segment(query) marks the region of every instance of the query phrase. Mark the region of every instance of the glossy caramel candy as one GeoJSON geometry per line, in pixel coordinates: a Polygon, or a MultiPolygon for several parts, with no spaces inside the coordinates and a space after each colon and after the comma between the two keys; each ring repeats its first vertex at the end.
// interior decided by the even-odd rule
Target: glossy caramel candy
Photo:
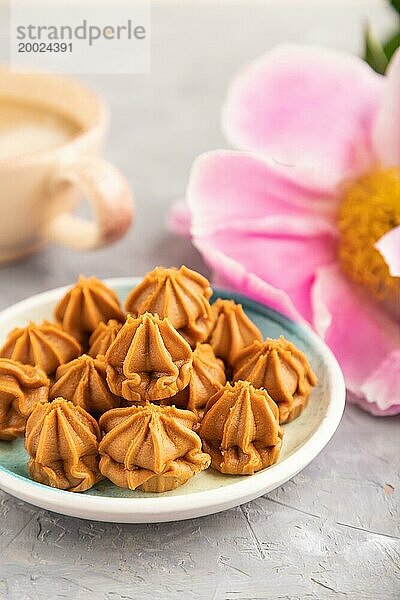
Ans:
{"type": "Polygon", "coordinates": [[[212,306],[214,323],[209,342],[217,356],[225,361],[227,365],[231,366],[237,354],[244,348],[250,344],[255,340],[262,340],[261,332],[247,316],[240,304],[236,304],[233,300],[226,300],[218,298],[212,306]]]}
{"type": "Polygon", "coordinates": [[[226,376],[223,362],[216,357],[210,345],[203,343],[198,343],[193,353],[193,362],[189,384],[178,394],[170,399],[172,403],[192,411],[201,419],[206,405],[208,401],[226,382],[226,376]]]}
{"type": "Polygon", "coordinates": [[[292,420],[300,414],[307,404],[312,386],[317,385],[317,379],[305,355],[293,344],[282,336],[278,339],[268,339],[264,342],[256,341],[241,352],[236,358],[234,365],[234,381],[245,379],[249,381],[257,388],[265,388],[273,399],[278,405],[280,416],[280,422],[284,423],[292,420]]]}
{"type": "Polygon", "coordinates": [[[59,325],[45,321],[39,325],[33,322],[22,328],[15,328],[9,335],[6,342],[0,350],[0,357],[13,359],[23,363],[40,367],[47,375],[52,375],[59,366],[79,356],[82,350],[81,346],[75,338],[63,330],[59,325]]]}
{"type": "Polygon", "coordinates": [[[48,400],[49,386],[49,380],[44,372],[40,368],[29,365],[25,365],[13,360],[2,358],[0,360],[0,439],[5,440],[12,440],[18,437],[23,437],[28,417],[38,403],[46,403],[48,400]]]}
{"type": "Polygon", "coordinates": [[[62,325],[64,329],[82,343],[85,343],[87,339],[94,331],[100,322],[108,322],[111,318],[120,321],[125,321],[125,315],[120,305],[118,295],[101,281],[94,277],[87,278],[80,275],[78,282],[66,293],[57,306],[55,310],[55,317],[62,325]]]}
{"type": "Polygon", "coordinates": [[[172,324],[189,343],[193,347],[207,338],[212,324],[212,315],[209,300],[212,294],[212,290],[207,279],[200,274],[182,265],[179,269],[158,267],[146,275],[142,282],[133,289],[126,300],[126,309],[132,316],[137,316],[146,312],[157,314],[162,318],[167,317],[172,324]]]}
{"type": "Polygon", "coordinates": [[[198,432],[203,442],[203,449],[211,456],[213,468],[223,473],[238,475],[251,475],[260,470],[271,465],[277,461],[281,449],[282,431],[279,425],[279,414],[278,407],[265,390],[256,389],[248,382],[240,381],[232,385],[228,383],[212,397],[207,404],[205,413],[198,432]]]}
{"type": "Polygon", "coordinates": [[[99,355],[105,355],[108,349],[115,339],[123,324],[111,318],[107,323],[100,322],[92,334],[89,340],[89,349],[88,354],[95,358],[99,355]]]}
{"type": "Polygon", "coordinates": [[[96,358],[86,355],[82,355],[76,359],[58,368],[56,374],[55,382],[50,390],[50,399],[62,397],[70,401],[84,409],[92,415],[96,417],[107,411],[120,405],[120,398],[112,393],[109,388],[106,381],[106,365],[104,356],[100,356],[96,358]]]}
{"type": "Polygon", "coordinates": [[[189,383],[192,364],[192,352],[190,346],[185,340],[174,328],[168,319],[161,319],[156,315],[146,313],[136,318],[129,316],[106,354],[107,370],[107,381],[111,391],[131,402],[159,400],[173,396],[184,388],[189,383]]]}
{"type": "Polygon", "coordinates": [[[131,489],[139,489],[146,492],[163,492],[174,489],[185,483],[193,476],[208,467],[210,463],[210,457],[202,451],[200,437],[191,429],[196,422],[196,417],[192,412],[169,406],[159,406],[151,403],[144,406],[134,406],[107,411],[100,419],[100,428],[105,434],[100,445],[100,469],[103,475],[119,486],[131,489]]]}
{"type": "Polygon", "coordinates": [[[96,420],[83,409],[62,398],[58,398],[51,403],[45,404],[37,404],[27,422],[25,444],[30,457],[28,465],[29,473],[34,480],[45,485],[74,492],[81,492],[90,488],[102,478],[98,466],[98,444],[100,440],[100,431],[96,420]]]}

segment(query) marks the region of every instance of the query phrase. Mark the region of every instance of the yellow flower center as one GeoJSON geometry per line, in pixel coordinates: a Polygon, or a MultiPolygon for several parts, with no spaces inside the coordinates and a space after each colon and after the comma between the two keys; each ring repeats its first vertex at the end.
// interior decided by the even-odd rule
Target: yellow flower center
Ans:
{"type": "Polygon", "coordinates": [[[344,191],[338,218],[338,227],[341,234],[338,251],[340,261],[344,270],[352,280],[367,287],[377,300],[398,303],[400,288],[400,278],[391,276],[389,269],[383,257],[374,245],[383,235],[396,226],[400,225],[400,168],[390,168],[369,173],[348,184],[344,191]]]}

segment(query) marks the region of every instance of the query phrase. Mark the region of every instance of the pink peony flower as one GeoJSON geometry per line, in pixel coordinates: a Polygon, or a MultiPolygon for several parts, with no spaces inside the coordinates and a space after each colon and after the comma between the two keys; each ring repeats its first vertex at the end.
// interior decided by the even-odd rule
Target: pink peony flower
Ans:
{"type": "Polygon", "coordinates": [[[329,50],[285,45],[276,48],[243,70],[232,83],[223,112],[223,125],[227,138],[243,151],[218,150],[204,154],[194,162],[187,193],[187,209],[174,209],[170,224],[181,234],[190,231],[194,243],[213,270],[215,283],[243,293],[294,318],[307,320],[331,347],[341,364],[352,399],[375,415],[400,414],[400,52],[394,57],[386,77],[377,76],[361,59],[329,50]]]}

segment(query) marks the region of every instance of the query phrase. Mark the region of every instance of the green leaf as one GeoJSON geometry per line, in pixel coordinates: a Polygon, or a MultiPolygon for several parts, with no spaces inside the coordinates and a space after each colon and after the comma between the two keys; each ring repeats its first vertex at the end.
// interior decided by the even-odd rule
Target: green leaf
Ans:
{"type": "Polygon", "coordinates": [[[389,2],[396,11],[400,14],[400,0],[389,0],[389,2]]]}
{"type": "Polygon", "coordinates": [[[400,31],[397,31],[396,33],[389,38],[383,46],[383,50],[389,62],[397,48],[400,47],[400,31]]]}
{"type": "Polygon", "coordinates": [[[364,59],[377,73],[384,74],[388,64],[388,60],[383,48],[379,41],[375,37],[372,32],[368,24],[365,29],[364,36],[364,59]]]}

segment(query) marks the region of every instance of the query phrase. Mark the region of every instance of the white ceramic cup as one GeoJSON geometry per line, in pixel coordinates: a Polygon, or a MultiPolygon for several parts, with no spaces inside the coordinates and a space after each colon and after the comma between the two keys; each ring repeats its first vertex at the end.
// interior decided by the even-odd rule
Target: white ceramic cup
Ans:
{"type": "Polygon", "coordinates": [[[0,158],[0,262],[6,262],[31,253],[49,241],[60,243],[77,249],[88,250],[108,244],[123,236],[131,224],[133,217],[133,200],[131,190],[124,176],[113,166],[99,157],[108,121],[107,111],[101,99],[93,92],[75,80],[43,73],[12,73],[6,70],[0,70],[0,97],[10,100],[30,102],[69,117],[80,125],[81,130],[79,134],[58,147],[40,152],[0,158]],[[83,195],[92,207],[93,220],[87,220],[71,214],[83,195]]]}

